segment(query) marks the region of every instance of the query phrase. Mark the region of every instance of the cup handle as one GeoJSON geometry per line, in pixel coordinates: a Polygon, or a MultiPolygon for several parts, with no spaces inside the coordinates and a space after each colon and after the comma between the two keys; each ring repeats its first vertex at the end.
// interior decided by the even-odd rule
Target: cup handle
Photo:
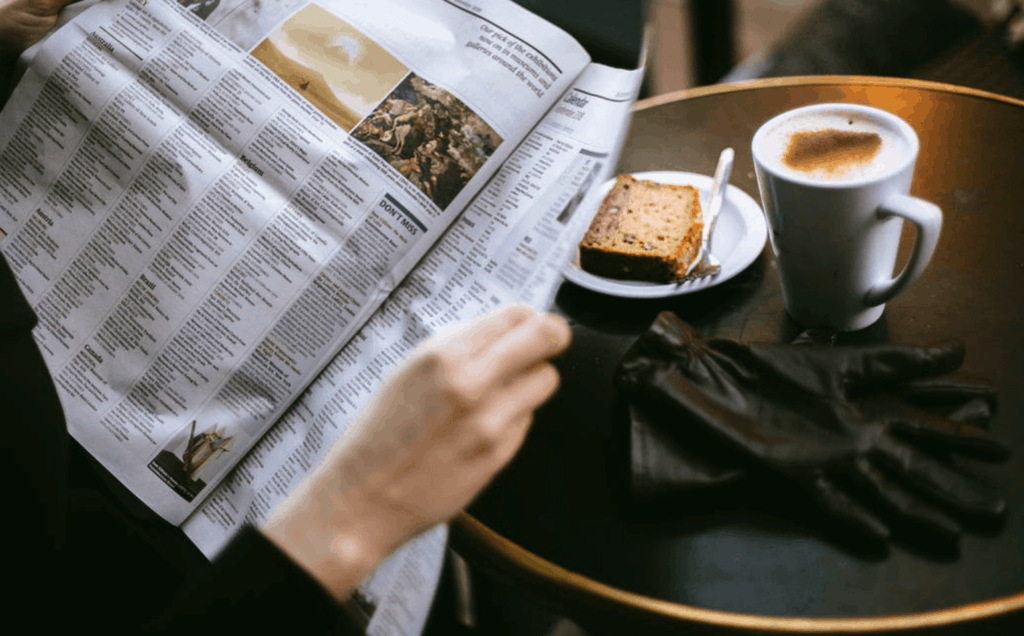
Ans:
{"type": "Polygon", "coordinates": [[[886,302],[904,291],[925,269],[937,245],[942,223],[942,214],[940,208],[933,204],[907,195],[895,194],[887,198],[875,213],[880,220],[895,216],[902,217],[915,225],[918,232],[914,247],[908,262],[901,273],[894,278],[874,285],[866,293],[865,304],[870,307],[886,302]]]}

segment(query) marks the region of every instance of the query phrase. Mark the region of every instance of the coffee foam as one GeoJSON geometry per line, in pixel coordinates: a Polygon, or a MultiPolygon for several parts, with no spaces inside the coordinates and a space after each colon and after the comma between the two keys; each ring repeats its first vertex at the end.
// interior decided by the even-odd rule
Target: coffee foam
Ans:
{"type": "Polygon", "coordinates": [[[856,181],[872,179],[886,175],[903,165],[909,146],[900,132],[862,113],[854,111],[820,111],[795,115],[784,119],[765,132],[760,142],[759,154],[765,162],[778,171],[816,180],[831,181],[856,181]]]}

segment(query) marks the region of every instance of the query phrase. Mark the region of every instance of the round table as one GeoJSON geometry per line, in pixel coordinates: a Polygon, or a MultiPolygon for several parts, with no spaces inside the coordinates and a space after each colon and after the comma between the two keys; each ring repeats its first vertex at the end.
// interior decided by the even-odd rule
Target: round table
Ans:
{"type": "MultiPolygon", "coordinates": [[[[1024,334],[1019,322],[1024,306],[1024,169],[1024,102],[950,85],[868,77],[814,77],[777,79],[695,89],[638,102],[619,170],[623,172],[674,170],[711,174],[721,148],[732,145],[737,154],[731,182],[759,201],[749,144],[757,126],[779,112],[814,102],[857,102],[883,108],[909,121],[922,141],[912,193],[940,205],[945,222],[937,252],[920,280],[889,305],[879,323],[844,338],[851,342],[926,343],[955,336],[968,346],[964,370],[991,379],[1001,391],[993,432],[1015,450],[1010,461],[996,466],[969,464],[964,469],[1002,490],[1008,503],[1008,517],[1000,527],[969,527],[954,551],[920,547],[911,537],[897,537],[886,554],[865,553],[836,541],[814,515],[762,483],[670,498],[655,506],[633,504],[625,492],[624,406],[613,385],[612,372],[623,352],[662,310],[672,310],[703,333],[751,341],[788,342],[802,329],[785,315],[770,246],[738,277],[700,292],[657,300],[628,300],[601,295],[566,282],[558,293],[555,308],[573,324],[574,344],[557,363],[563,378],[558,395],[539,412],[525,447],[509,467],[453,525],[453,544],[475,567],[515,584],[595,633],[880,633],[1019,634],[1024,618],[1024,432],[1024,334]]],[[[902,249],[905,254],[912,239],[906,229],[902,249]]]]}

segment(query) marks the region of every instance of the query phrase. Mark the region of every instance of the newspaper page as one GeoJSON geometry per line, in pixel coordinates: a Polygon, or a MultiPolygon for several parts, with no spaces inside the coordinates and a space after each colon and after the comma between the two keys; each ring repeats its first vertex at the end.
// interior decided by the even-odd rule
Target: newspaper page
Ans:
{"type": "MultiPolygon", "coordinates": [[[[375,392],[382,380],[420,341],[451,324],[460,323],[508,302],[525,301],[543,310],[549,306],[562,278],[562,274],[601,199],[598,186],[612,177],[643,71],[624,71],[591,64],[423,260],[293,406],[214,491],[206,501],[181,527],[202,551],[212,558],[244,522],[261,527],[273,510],[313,470],[375,392]]],[[[397,554],[360,587],[355,599],[370,634],[417,634],[422,629],[440,571],[447,533],[434,529],[397,554]]]]}
{"type": "MultiPolygon", "coordinates": [[[[509,2],[493,1],[392,0],[292,3],[293,12],[275,14],[249,54],[180,5],[159,0],[116,0],[96,4],[45,42],[0,117],[0,245],[41,321],[35,335],[57,385],[72,435],[143,501],[172,523],[180,523],[258,439],[404,277],[586,65],[586,53],[568,36],[509,2]],[[508,34],[530,33],[529,41],[508,34]]],[[[267,3],[239,3],[239,10],[267,3]]]]}

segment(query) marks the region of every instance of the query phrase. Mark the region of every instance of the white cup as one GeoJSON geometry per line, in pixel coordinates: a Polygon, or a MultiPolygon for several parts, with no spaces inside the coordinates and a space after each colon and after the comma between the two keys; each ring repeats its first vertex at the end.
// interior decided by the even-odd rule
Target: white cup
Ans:
{"type": "Polygon", "coordinates": [[[939,207],[908,195],[919,146],[918,138],[911,126],[891,113],[859,104],[815,104],[783,113],[762,124],[752,140],[752,154],[787,313],[804,326],[850,331],[869,327],[882,315],[885,303],[905,290],[923,271],[935,250],[943,220],[939,207]],[[903,218],[917,226],[917,240],[907,265],[899,275],[893,276],[903,218]]]}

